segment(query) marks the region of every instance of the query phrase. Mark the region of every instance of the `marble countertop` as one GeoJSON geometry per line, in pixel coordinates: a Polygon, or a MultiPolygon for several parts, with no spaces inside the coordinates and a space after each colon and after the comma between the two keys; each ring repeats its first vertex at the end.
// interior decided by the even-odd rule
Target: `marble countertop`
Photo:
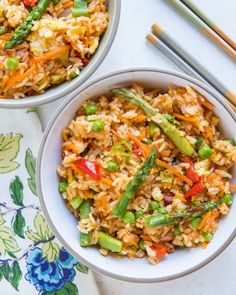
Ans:
{"type": "MultiPolygon", "coordinates": [[[[221,80],[227,87],[236,93],[236,64],[217,47],[202,34],[188,21],[183,16],[176,12],[167,4],[165,0],[122,0],[122,10],[120,24],[116,38],[110,51],[103,63],[90,79],[111,71],[125,68],[146,66],[172,69],[180,71],[170,60],[159,52],[145,41],[145,36],[150,30],[151,25],[156,22],[164,28],[179,41],[180,44],[198,60],[221,80]]],[[[173,295],[236,295],[236,239],[231,244],[220,256],[203,268],[183,278],[173,281],[155,284],[137,284],[118,281],[100,274],[95,274],[96,279],[102,295],[142,295],[145,293],[150,294],[173,295]]],[[[236,39],[236,9],[235,0],[194,0],[205,12],[233,38],[236,39]]],[[[61,101],[59,101],[40,107],[39,112],[41,121],[44,127],[50,118],[54,110],[61,101]]]]}

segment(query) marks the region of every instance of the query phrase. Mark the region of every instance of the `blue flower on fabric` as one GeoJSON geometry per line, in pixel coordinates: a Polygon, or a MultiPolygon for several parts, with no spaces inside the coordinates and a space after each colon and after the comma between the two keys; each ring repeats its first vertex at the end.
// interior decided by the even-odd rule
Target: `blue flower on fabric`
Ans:
{"type": "Polygon", "coordinates": [[[59,257],[50,263],[46,260],[48,259],[42,257],[42,250],[37,247],[27,253],[26,261],[27,265],[27,269],[28,271],[25,277],[31,284],[35,285],[36,289],[39,291],[53,292],[55,290],[61,289],[64,285],[66,281],[73,281],[76,273],[74,267],[78,262],[73,256],[64,249],[60,249],[59,257]]]}

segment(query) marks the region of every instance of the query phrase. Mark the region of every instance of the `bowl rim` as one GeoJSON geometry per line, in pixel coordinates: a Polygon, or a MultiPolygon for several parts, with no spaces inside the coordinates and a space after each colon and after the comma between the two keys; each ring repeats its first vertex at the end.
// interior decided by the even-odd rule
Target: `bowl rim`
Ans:
{"type": "Polygon", "coordinates": [[[110,28],[107,28],[107,35],[102,36],[106,39],[102,39],[101,44],[102,48],[100,54],[96,59],[96,51],[92,57],[95,57],[93,61],[91,61],[91,66],[84,70],[86,71],[82,77],[80,75],[74,79],[74,83],[68,83],[72,81],[63,82],[63,83],[57,87],[63,86],[65,87],[55,93],[53,91],[53,87],[48,89],[52,91],[49,95],[47,89],[44,93],[30,96],[20,99],[12,99],[14,98],[6,99],[0,99],[0,108],[16,109],[36,107],[42,105],[58,100],[64,96],[67,95],[83,85],[83,83],[87,81],[92,74],[96,71],[107,55],[113,43],[118,30],[121,12],[121,0],[113,0],[114,10],[113,16],[110,28]],[[78,79],[78,81],[75,80],[78,79]]]}
{"type": "Polygon", "coordinates": [[[212,261],[221,253],[226,249],[236,236],[236,225],[231,235],[227,239],[224,244],[208,257],[203,260],[202,262],[187,270],[175,274],[160,278],[148,278],[142,279],[134,277],[128,277],[124,275],[118,275],[110,271],[101,268],[93,263],[89,262],[72,249],[69,244],[65,241],[63,237],[56,229],[50,217],[50,213],[48,212],[45,200],[42,193],[41,180],[41,169],[42,157],[46,140],[53,125],[55,124],[63,109],[67,107],[82,91],[96,83],[107,78],[128,72],[155,72],[172,75],[186,80],[187,81],[194,84],[211,95],[227,110],[229,114],[236,123],[236,115],[220,94],[213,89],[198,80],[180,72],[163,68],[145,67],[134,67],[113,71],[100,76],[88,82],[79,88],[67,98],[62,105],[60,105],[50,120],[46,128],[42,137],[37,158],[36,169],[36,176],[37,190],[41,206],[44,214],[50,227],[53,231],[55,235],[62,244],[74,257],[88,266],[92,270],[122,281],[142,283],[154,283],[168,281],[181,278],[182,277],[190,274],[198,270],[212,261]]]}

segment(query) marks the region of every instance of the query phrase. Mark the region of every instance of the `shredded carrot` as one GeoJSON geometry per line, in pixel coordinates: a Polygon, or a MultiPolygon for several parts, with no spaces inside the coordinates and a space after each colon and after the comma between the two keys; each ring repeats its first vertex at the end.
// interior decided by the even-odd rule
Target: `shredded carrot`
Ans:
{"type": "Polygon", "coordinates": [[[195,122],[196,122],[196,118],[193,118],[187,117],[177,113],[173,113],[174,116],[179,119],[184,121],[195,122]]]}
{"type": "Polygon", "coordinates": [[[71,163],[70,166],[77,174],[83,175],[83,172],[81,170],[77,168],[75,164],[71,163]]]}
{"type": "Polygon", "coordinates": [[[120,139],[120,138],[116,130],[112,129],[111,128],[111,133],[119,139],[120,139]]]}
{"type": "Polygon", "coordinates": [[[147,118],[148,117],[142,114],[140,115],[138,115],[134,118],[135,122],[139,123],[140,122],[144,122],[147,118]]]}
{"type": "Polygon", "coordinates": [[[142,129],[140,133],[140,139],[143,140],[146,136],[146,130],[144,129],[142,129]]]}
{"type": "Polygon", "coordinates": [[[193,185],[192,181],[187,177],[179,172],[178,171],[175,167],[172,166],[161,160],[157,159],[156,162],[159,165],[165,168],[170,170],[179,178],[190,185],[191,186],[193,185]]]}
{"type": "Polygon", "coordinates": [[[153,139],[154,141],[158,139],[159,135],[158,133],[155,133],[153,137],[153,139]]]}
{"type": "Polygon", "coordinates": [[[72,169],[68,169],[68,183],[72,183],[74,178],[73,179],[73,174],[72,169]]]}
{"type": "Polygon", "coordinates": [[[70,150],[76,152],[78,151],[78,147],[74,144],[69,144],[63,147],[64,150],[70,150]]]}
{"type": "Polygon", "coordinates": [[[205,130],[209,139],[211,140],[212,138],[212,132],[210,127],[208,125],[207,127],[206,125],[205,130]]]}
{"type": "Polygon", "coordinates": [[[186,200],[182,194],[178,193],[176,193],[175,196],[177,198],[181,201],[184,202],[186,202],[186,200]]]}
{"type": "Polygon", "coordinates": [[[133,140],[133,141],[140,149],[144,157],[147,157],[150,152],[150,148],[146,145],[140,141],[140,139],[129,132],[128,134],[131,140],[133,140]]]}
{"type": "Polygon", "coordinates": [[[73,2],[68,2],[64,4],[63,5],[64,10],[65,9],[70,8],[73,6],[73,2]]]}
{"type": "Polygon", "coordinates": [[[112,186],[113,181],[110,179],[103,177],[101,179],[102,182],[111,186],[112,186]]]}
{"type": "Polygon", "coordinates": [[[168,157],[170,154],[170,150],[165,150],[161,152],[160,151],[160,155],[163,157],[168,157]]]}
{"type": "Polygon", "coordinates": [[[9,95],[0,95],[0,99],[9,99],[13,97],[9,95]]]}
{"type": "Polygon", "coordinates": [[[202,248],[205,249],[207,247],[208,243],[207,242],[203,242],[202,244],[202,248]]]}
{"type": "Polygon", "coordinates": [[[8,38],[10,38],[12,33],[7,33],[5,34],[0,36],[0,40],[6,40],[6,41],[10,39],[8,38]]]}
{"type": "Polygon", "coordinates": [[[64,130],[63,128],[61,133],[62,133],[63,140],[66,141],[68,140],[68,136],[67,136],[65,128],[64,130]]]}
{"type": "Polygon", "coordinates": [[[208,100],[200,100],[200,104],[201,104],[207,108],[212,111],[215,109],[215,106],[207,101],[208,100]]]}
{"type": "Polygon", "coordinates": [[[230,184],[229,186],[231,190],[236,190],[236,185],[234,185],[230,184]]]}
{"type": "Polygon", "coordinates": [[[6,88],[5,86],[4,90],[6,93],[14,84],[23,80],[28,77],[35,71],[35,67],[33,65],[30,69],[25,72],[25,73],[13,76],[8,78],[8,80],[6,82],[6,88]]]}
{"type": "Polygon", "coordinates": [[[50,60],[62,55],[65,52],[69,50],[70,46],[68,45],[64,45],[62,46],[57,49],[44,54],[45,55],[43,55],[39,57],[35,57],[34,59],[36,63],[45,61],[50,60]]]}
{"type": "Polygon", "coordinates": [[[198,227],[199,230],[203,229],[207,224],[211,218],[212,212],[210,211],[206,213],[203,217],[201,222],[198,227]]]}
{"type": "Polygon", "coordinates": [[[137,242],[133,239],[129,236],[131,235],[129,235],[125,236],[125,237],[128,243],[136,247],[137,248],[139,248],[139,246],[137,242]]]}

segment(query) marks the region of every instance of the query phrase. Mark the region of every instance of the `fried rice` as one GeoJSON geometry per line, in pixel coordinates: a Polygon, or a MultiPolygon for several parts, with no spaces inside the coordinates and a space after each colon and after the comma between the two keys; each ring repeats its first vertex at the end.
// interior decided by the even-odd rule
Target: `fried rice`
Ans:
{"type": "Polygon", "coordinates": [[[88,0],[88,6],[89,12],[88,16],[73,17],[71,11],[73,4],[73,0],[52,1],[41,19],[35,22],[31,31],[24,42],[12,49],[4,49],[4,45],[13,33],[16,28],[19,27],[29,14],[29,7],[24,4],[24,0],[0,0],[0,26],[6,30],[5,34],[0,35],[0,98],[13,98],[18,99],[30,95],[40,94],[48,88],[70,80],[78,76],[83,68],[88,64],[91,57],[95,52],[98,46],[100,38],[106,29],[108,24],[108,14],[106,11],[105,0],[88,0]],[[13,58],[20,62],[16,70],[8,69],[6,62],[8,58],[13,58]]]}
{"type": "Polygon", "coordinates": [[[151,264],[156,264],[166,256],[178,249],[201,246],[205,248],[212,238],[217,229],[220,219],[229,213],[232,195],[230,181],[232,176],[230,171],[236,161],[236,148],[232,140],[225,139],[219,128],[219,119],[214,113],[214,106],[192,88],[171,88],[165,93],[159,89],[145,89],[138,85],[131,85],[130,90],[140,95],[154,108],[164,114],[168,114],[185,138],[191,143],[195,150],[194,154],[190,157],[183,156],[170,139],[156,125],[155,134],[151,132],[150,118],[144,113],[142,109],[116,95],[101,96],[94,101],[85,101],[77,112],[76,116],[62,132],[63,139],[62,146],[62,161],[57,170],[58,175],[66,186],[62,192],[62,196],[68,207],[78,220],[78,228],[80,232],[86,234],[91,233],[92,237],[90,244],[98,247],[102,255],[112,254],[118,257],[141,258],[146,256],[151,264]],[[113,209],[117,206],[128,183],[134,178],[137,171],[153,147],[158,150],[157,163],[129,203],[127,210],[134,218],[128,221],[113,214],[113,209]],[[212,210],[206,211],[197,218],[187,218],[177,219],[175,223],[151,227],[147,226],[146,220],[154,214],[164,216],[195,209],[202,205],[211,202],[219,202],[212,210]],[[101,231],[118,240],[122,243],[122,249],[118,252],[114,253],[102,244],[99,245],[99,231],[101,231]],[[87,218],[81,220],[79,208],[74,209],[70,202],[79,196],[83,200],[91,200],[92,206],[87,218]],[[75,164],[81,158],[99,166],[93,167],[90,172],[75,164]],[[211,155],[205,158],[200,156],[200,150],[203,145],[207,145],[212,151],[211,155]],[[201,180],[203,184],[202,190],[187,197],[187,193],[201,180]],[[114,146],[118,147],[122,140],[127,146],[119,152],[114,153],[114,146]],[[85,107],[96,104],[96,111],[89,115],[85,107]],[[101,130],[95,130],[94,125],[98,121],[103,123],[101,130]],[[112,161],[116,163],[116,169],[110,170],[108,164],[112,161]],[[100,176],[99,181],[93,178],[100,166],[100,176]],[[195,182],[190,170],[198,178],[195,182]]]}

